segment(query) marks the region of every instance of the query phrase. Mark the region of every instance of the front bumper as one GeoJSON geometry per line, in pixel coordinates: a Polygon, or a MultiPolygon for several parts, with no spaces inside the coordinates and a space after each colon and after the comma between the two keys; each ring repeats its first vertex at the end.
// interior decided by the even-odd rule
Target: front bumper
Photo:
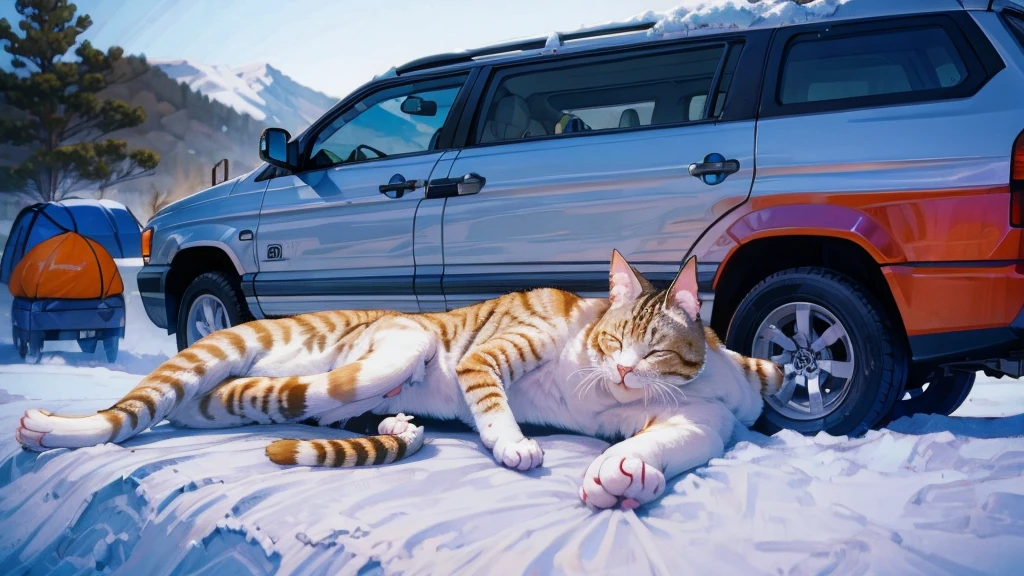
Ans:
{"type": "Polygon", "coordinates": [[[147,265],[138,272],[137,283],[144,307],[148,317],[158,327],[167,329],[169,324],[168,320],[169,316],[166,294],[166,280],[171,266],[153,265],[147,265]]]}

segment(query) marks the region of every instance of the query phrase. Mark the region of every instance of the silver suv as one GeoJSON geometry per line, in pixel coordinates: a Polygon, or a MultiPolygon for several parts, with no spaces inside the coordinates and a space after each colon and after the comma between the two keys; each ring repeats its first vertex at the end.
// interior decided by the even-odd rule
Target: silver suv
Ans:
{"type": "Polygon", "coordinates": [[[137,278],[150,318],[187,346],[211,331],[250,320],[327,309],[389,308],[410,312],[443,311],[515,290],[549,285],[593,296],[606,295],[608,256],[616,247],[656,283],[667,283],[690,253],[698,256],[704,318],[737,351],[773,360],[786,368],[786,385],[766,402],[764,428],[853,435],[905,413],[950,413],[963,402],[979,369],[995,375],[1021,376],[1024,323],[1024,11],[1009,0],[849,1],[831,17],[806,23],[668,33],[648,22],[591,29],[416,60],[390,71],[357,90],[297,137],[269,128],[260,139],[261,168],[173,204],[156,215],[143,233],[148,264],[137,278]]]}

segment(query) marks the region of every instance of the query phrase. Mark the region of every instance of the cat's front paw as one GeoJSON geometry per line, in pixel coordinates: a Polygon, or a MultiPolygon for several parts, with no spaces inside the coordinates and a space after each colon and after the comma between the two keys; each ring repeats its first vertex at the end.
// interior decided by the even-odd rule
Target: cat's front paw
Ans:
{"type": "Polygon", "coordinates": [[[636,457],[628,457],[602,454],[589,466],[580,491],[580,497],[587,506],[597,509],[606,509],[618,506],[627,510],[639,507],[659,497],[666,487],[664,474],[657,468],[636,457]]]}
{"type": "Polygon", "coordinates": [[[524,471],[541,466],[543,459],[543,451],[535,440],[528,438],[522,438],[517,441],[510,441],[500,437],[493,447],[493,455],[498,462],[509,468],[524,471]]]}

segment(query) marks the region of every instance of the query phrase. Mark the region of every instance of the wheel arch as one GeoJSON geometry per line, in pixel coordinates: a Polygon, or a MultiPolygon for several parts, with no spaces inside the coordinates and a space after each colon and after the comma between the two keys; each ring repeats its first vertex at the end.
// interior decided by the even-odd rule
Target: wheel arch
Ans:
{"type": "Polygon", "coordinates": [[[713,284],[715,297],[711,321],[712,327],[724,337],[727,333],[734,314],[740,303],[755,285],[772,274],[788,269],[809,266],[826,268],[849,277],[862,284],[881,305],[899,334],[897,336],[906,344],[907,338],[900,311],[875,256],[859,242],[843,235],[819,234],[763,234],[737,246],[720,265],[713,284]]]}
{"type": "Polygon", "coordinates": [[[177,323],[181,300],[189,284],[200,275],[207,272],[221,272],[239,283],[244,272],[229,250],[225,250],[226,246],[213,242],[208,243],[194,243],[177,251],[171,261],[165,287],[168,328],[168,334],[174,334],[177,329],[177,323]]]}

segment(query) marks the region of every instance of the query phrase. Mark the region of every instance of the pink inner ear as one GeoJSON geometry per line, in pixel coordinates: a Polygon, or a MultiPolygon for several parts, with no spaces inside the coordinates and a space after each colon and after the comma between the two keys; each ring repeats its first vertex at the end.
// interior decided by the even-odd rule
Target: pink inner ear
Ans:
{"type": "Polygon", "coordinates": [[[671,287],[671,304],[675,307],[681,308],[691,319],[697,319],[700,309],[700,305],[698,297],[698,289],[696,269],[696,260],[692,257],[686,263],[674,282],[671,287]]]}
{"type": "Polygon", "coordinates": [[[681,309],[692,319],[696,319],[700,311],[700,303],[696,296],[692,293],[684,289],[679,289],[672,296],[673,304],[681,309]]]}
{"type": "Polygon", "coordinates": [[[633,273],[628,264],[625,260],[616,254],[613,258],[611,265],[610,276],[610,286],[609,297],[613,303],[623,302],[633,300],[639,295],[641,287],[634,277],[633,273]]]}

